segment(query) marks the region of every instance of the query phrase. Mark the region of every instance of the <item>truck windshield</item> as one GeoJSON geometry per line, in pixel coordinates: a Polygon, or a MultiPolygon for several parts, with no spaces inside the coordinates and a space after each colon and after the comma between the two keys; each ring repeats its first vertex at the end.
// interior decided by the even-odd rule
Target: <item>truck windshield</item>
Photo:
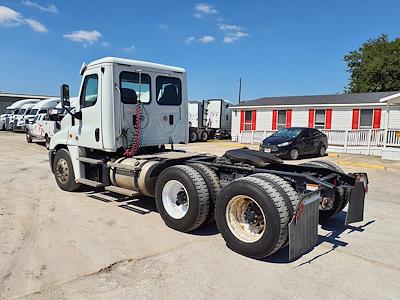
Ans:
{"type": "Polygon", "coordinates": [[[36,115],[38,111],[38,109],[32,109],[29,114],[30,115],[36,115]]]}
{"type": "Polygon", "coordinates": [[[20,109],[18,113],[18,115],[24,115],[25,111],[27,110],[25,109],[20,109]]]}
{"type": "Polygon", "coordinates": [[[287,129],[282,129],[274,133],[272,136],[277,137],[294,138],[298,136],[302,130],[303,129],[295,128],[291,128],[287,129]]]}
{"type": "Polygon", "coordinates": [[[17,115],[19,111],[19,109],[15,109],[13,113],[15,114],[13,115],[17,115]]]}
{"type": "Polygon", "coordinates": [[[11,109],[6,109],[6,114],[12,114],[13,112],[13,110],[11,109]]]}

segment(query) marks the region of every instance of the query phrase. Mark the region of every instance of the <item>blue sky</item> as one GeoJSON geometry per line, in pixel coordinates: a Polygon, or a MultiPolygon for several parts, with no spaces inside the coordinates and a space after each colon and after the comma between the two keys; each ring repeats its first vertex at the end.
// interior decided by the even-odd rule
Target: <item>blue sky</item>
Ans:
{"type": "Polygon", "coordinates": [[[172,1],[54,1],[50,0],[0,1],[0,91],[58,95],[60,83],[69,83],[73,94],[77,94],[80,82],[79,70],[82,63],[106,56],[115,56],[150,61],[184,67],[188,73],[189,99],[223,98],[236,103],[239,77],[243,77],[243,88],[242,99],[252,99],[265,96],[323,94],[342,92],[347,82],[348,74],[342,58],[347,52],[358,48],[365,41],[386,32],[392,38],[400,37],[399,1],[379,0],[283,1],[172,1]]]}

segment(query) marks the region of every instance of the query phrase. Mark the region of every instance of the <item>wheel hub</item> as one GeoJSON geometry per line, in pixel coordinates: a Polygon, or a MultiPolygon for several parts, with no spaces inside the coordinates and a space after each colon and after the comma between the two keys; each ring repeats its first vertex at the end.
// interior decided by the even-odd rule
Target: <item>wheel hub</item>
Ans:
{"type": "Polygon", "coordinates": [[[187,190],[182,183],[177,180],[169,180],[164,186],[162,192],[162,200],[165,211],[174,219],[180,219],[184,217],[188,211],[190,203],[190,201],[187,190]]]}
{"type": "Polygon", "coordinates": [[[182,190],[178,192],[176,199],[176,205],[183,205],[187,204],[188,201],[185,191],[182,190]]]}
{"type": "Polygon", "coordinates": [[[65,159],[60,159],[57,163],[56,170],[56,174],[59,181],[64,184],[67,183],[69,176],[69,172],[68,165],[65,159]]]}

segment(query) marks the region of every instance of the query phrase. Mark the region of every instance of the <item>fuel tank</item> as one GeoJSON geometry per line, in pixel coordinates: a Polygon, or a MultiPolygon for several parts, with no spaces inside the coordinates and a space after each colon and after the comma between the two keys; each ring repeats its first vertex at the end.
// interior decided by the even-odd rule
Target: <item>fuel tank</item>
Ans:
{"type": "Polygon", "coordinates": [[[115,161],[116,164],[124,165],[128,168],[110,167],[110,180],[113,185],[123,188],[139,192],[144,195],[154,197],[155,191],[155,185],[159,174],[163,168],[162,166],[163,162],[161,161],[149,160],[138,158],[120,158],[115,161]],[[133,171],[133,168],[138,169],[133,171]]]}

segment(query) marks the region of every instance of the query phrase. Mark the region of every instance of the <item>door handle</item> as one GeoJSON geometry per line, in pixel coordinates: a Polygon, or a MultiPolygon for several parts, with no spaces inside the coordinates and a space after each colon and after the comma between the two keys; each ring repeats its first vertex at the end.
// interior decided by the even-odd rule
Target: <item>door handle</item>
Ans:
{"type": "Polygon", "coordinates": [[[95,131],[95,138],[96,142],[99,142],[99,135],[100,131],[99,133],[99,128],[96,128],[95,131]]]}

